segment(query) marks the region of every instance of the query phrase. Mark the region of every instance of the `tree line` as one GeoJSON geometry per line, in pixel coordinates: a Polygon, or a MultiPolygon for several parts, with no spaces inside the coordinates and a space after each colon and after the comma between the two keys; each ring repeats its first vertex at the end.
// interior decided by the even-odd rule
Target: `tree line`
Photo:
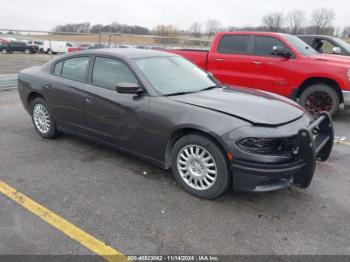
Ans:
{"type": "Polygon", "coordinates": [[[121,24],[117,22],[113,22],[113,23],[107,25],[99,24],[90,25],[89,21],[82,23],[71,23],[63,25],[59,25],[54,28],[53,31],[56,32],[82,33],[118,33],[133,34],[146,35],[150,34],[150,30],[148,28],[136,25],[130,26],[132,25],[121,24]]]}
{"type": "Polygon", "coordinates": [[[90,25],[90,22],[80,23],[73,23],[57,26],[52,30],[55,32],[90,33],[120,33],[146,35],[151,34],[166,37],[177,37],[181,35],[189,35],[195,38],[203,38],[201,37],[211,38],[217,33],[221,31],[267,31],[280,32],[294,34],[314,34],[335,35],[341,37],[350,37],[350,26],[342,29],[333,25],[337,14],[331,9],[321,8],[313,11],[309,16],[302,10],[293,10],[285,14],[280,12],[273,12],[263,16],[260,25],[252,27],[222,26],[222,23],[217,19],[208,19],[205,23],[197,22],[193,23],[187,30],[181,30],[173,25],[159,25],[151,30],[145,27],[136,25],[132,26],[115,22],[107,25],[99,24],[90,25]]]}
{"type": "Polygon", "coordinates": [[[303,10],[293,10],[285,14],[281,12],[274,12],[264,15],[259,26],[238,27],[234,26],[222,27],[222,23],[216,19],[210,19],[205,23],[194,22],[188,29],[188,33],[195,37],[207,36],[210,38],[216,33],[222,31],[268,31],[294,34],[292,35],[301,34],[334,35],[340,37],[350,37],[350,26],[344,28],[342,31],[340,27],[333,26],[336,16],[335,12],[331,9],[321,8],[313,11],[309,17],[307,15],[303,10]]]}

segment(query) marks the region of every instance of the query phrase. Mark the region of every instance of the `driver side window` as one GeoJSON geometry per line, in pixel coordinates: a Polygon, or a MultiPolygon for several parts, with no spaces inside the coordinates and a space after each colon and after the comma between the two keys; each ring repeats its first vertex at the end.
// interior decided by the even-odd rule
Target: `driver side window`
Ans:
{"type": "Polygon", "coordinates": [[[115,90],[118,83],[126,82],[127,83],[133,83],[137,84],[138,82],[136,78],[129,68],[122,62],[118,60],[110,58],[100,57],[96,57],[94,64],[93,70],[92,81],[93,85],[99,86],[108,89],[115,90]]]}
{"type": "Polygon", "coordinates": [[[271,37],[260,36],[256,36],[255,45],[255,49],[254,54],[258,56],[264,56],[273,57],[277,57],[273,55],[272,56],[273,47],[278,46],[283,47],[285,50],[290,51],[284,43],[283,43],[279,40],[275,38],[271,37]]]}
{"type": "Polygon", "coordinates": [[[321,53],[330,54],[334,53],[333,52],[333,48],[337,47],[334,44],[327,40],[322,40],[322,42],[321,53]]]}

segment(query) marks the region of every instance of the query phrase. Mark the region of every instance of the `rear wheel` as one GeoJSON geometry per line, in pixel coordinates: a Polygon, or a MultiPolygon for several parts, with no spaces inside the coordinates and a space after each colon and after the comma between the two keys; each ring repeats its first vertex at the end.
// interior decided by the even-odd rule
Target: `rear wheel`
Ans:
{"type": "Polygon", "coordinates": [[[34,126],[36,130],[39,134],[41,136],[44,138],[49,139],[55,138],[58,134],[56,123],[51,114],[49,107],[44,99],[40,97],[36,97],[31,103],[31,111],[32,121],[34,126]]]}
{"type": "Polygon", "coordinates": [[[331,86],[324,84],[317,84],[309,87],[302,93],[300,97],[299,102],[311,115],[317,116],[323,111],[329,112],[333,117],[339,109],[340,100],[339,96],[335,90],[331,86]]]}
{"type": "Polygon", "coordinates": [[[202,135],[192,134],[181,138],[176,142],[172,151],[171,161],[172,165],[172,169],[175,179],[182,188],[187,192],[195,196],[206,199],[212,199],[218,197],[224,193],[230,184],[230,175],[224,155],[215,143],[202,135]]]}
{"type": "Polygon", "coordinates": [[[31,50],[29,49],[25,49],[24,53],[25,51],[25,54],[31,54],[31,50]]]}
{"type": "Polygon", "coordinates": [[[2,48],[2,53],[5,54],[9,53],[8,52],[8,51],[5,47],[3,50],[2,48]]]}

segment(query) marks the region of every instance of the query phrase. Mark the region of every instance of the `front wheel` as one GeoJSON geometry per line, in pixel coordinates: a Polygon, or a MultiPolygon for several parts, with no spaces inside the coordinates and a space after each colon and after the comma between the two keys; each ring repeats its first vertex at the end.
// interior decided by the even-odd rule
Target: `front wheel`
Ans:
{"type": "Polygon", "coordinates": [[[31,50],[29,49],[25,49],[24,53],[25,51],[25,54],[31,54],[31,50]]]}
{"type": "Polygon", "coordinates": [[[175,179],[182,188],[185,191],[195,196],[206,199],[213,199],[218,197],[226,191],[230,184],[230,175],[224,155],[215,143],[209,139],[199,134],[191,134],[181,138],[176,142],[172,151],[171,159],[172,169],[175,179]]]}
{"type": "Polygon", "coordinates": [[[3,50],[2,48],[2,53],[5,54],[9,53],[8,52],[6,48],[4,48],[3,50]]]}
{"type": "Polygon", "coordinates": [[[317,116],[323,111],[329,112],[333,117],[339,109],[340,100],[339,96],[335,90],[331,86],[324,84],[317,84],[309,87],[302,93],[299,100],[299,104],[305,108],[311,115],[317,116]]]}
{"type": "Polygon", "coordinates": [[[53,118],[48,105],[44,99],[40,97],[34,99],[31,103],[31,111],[32,121],[35,128],[39,135],[44,138],[49,139],[55,138],[58,134],[56,123],[54,119],[53,118]]]}

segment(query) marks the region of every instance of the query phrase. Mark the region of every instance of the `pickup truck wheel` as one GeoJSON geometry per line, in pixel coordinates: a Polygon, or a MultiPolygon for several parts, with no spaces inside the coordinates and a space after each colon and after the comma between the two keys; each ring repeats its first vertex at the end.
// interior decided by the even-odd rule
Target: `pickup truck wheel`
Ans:
{"type": "Polygon", "coordinates": [[[24,53],[25,51],[25,54],[31,54],[31,50],[29,49],[25,49],[24,53]]]}
{"type": "Polygon", "coordinates": [[[340,100],[339,96],[335,90],[331,86],[324,84],[317,84],[309,87],[302,93],[299,100],[299,104],[305,108],[311,115],[317,116],[323,111],[328,111],[333,117],[339,109],[340,100]]]}
{"type": "Polygon", "coordinates": [[[224,193],[230,184],[230,175],[224,155],[214,142],[199,134],[192,134],[180,138],[175,144],[172,151],[171,160],[173,174],[175,179],[183,190],[195,196],[206,199],[213,199],[218,197],[224,193]]]}
{"type": "Polygon", "coordinates": [[[58,134],[56,123],[51,113],[50,109],[48,105],[44,99],[40,97],[36,97],[30,104],[30,110],[34,127],[41,137],[48,139],[50,139],[55,138],[58,134]]]}
{"type": "Polygon", "coordinates": [[[6,48],[4,48],[3,50],[2,48],[2,53],[5,54],[9,53],[8,52],[6,48]]]}

